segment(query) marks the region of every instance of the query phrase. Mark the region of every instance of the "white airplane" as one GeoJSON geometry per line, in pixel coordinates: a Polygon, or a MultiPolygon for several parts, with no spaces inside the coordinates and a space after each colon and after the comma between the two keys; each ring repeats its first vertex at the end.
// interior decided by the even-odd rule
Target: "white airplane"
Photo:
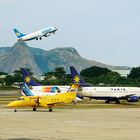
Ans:
{"type": "Polygon", "coordinates": [[[47,37],[51,35],[52,33],[55,34],[55,33],[58,29],[55,27],[50,27],[43,29],[32,33],[26,34],[21,33],[19,30],[15,29],[14,30],[15,33],[18,39],[18,40],[27,41],[36,39],[37,41],[38,39],[42,40],[42,37],[47,37]]]}
{"type": "Polygon", "coordinates": [[[80,76],[76,70],[72,65],[70,68],[71,72],[71,76],[72,76],[73,83],[79,83],[81,85],[80,92],[79,90],[78,94],[83,97],[87,97],[91,99],[101,100],[105,100],[105,103],[116,102],[116,104],[120,104],[120,100],[125,100],[129,102],[135,102],[139,101],[140,97],[140,88],[138,87],[94,87],[90,85],[87,84],[80,76]]]}

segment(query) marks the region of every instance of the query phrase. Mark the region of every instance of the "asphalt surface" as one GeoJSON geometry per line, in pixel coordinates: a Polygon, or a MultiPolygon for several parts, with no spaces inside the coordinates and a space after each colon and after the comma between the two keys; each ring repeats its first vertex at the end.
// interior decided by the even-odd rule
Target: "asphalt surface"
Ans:
{"type": "Polygon", "coordinates": [[[16,112],[12,112],[14,110],[1,107],[0,112],[0,140],[139,140],[140,136],[140,108],[118,108],[106,109],[108,108],[102,109],[101,108],[95,109],[54,109],[53,112],[50,112],[46,109],[40,109],[34,112],[30,109],[20,109],[16,112]]]}

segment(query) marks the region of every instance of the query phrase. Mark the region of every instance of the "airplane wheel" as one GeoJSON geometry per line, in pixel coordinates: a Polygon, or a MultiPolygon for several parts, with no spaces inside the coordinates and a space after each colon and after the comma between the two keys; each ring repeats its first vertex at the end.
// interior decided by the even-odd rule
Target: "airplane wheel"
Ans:
{"type": "Polygon", "coordinates": [[[38,40],[38,38],[35,39],[38,40]]]}
{"type": "Polygon", "coordinates": [[[106,100],[105,103],[108,104],[111,102],[108,100],[106,100]]]}
{"type": "Polygon", "coordinates": [[[49,108],[49,112],[52,112],[53,111],[52,108],[49,108]]]}
{"type": "Polygon", "coordinates": [[[41,36],[40,39],[41,40],[42,40],[41,36]]]}
{"type": "Polygon", "coordinates": [[[119,99],[117,102],[116,100],[116,104],[120,104],[120,103],[119,99]]]}
{"type": "Polygon", "coordinates": [[[17,112],[16,108],[15,110],[14,108],[14,112],[17,112]]]}
{"type": "Polygon", "coordinates": [[[76,101],[74,101],[73,104],[76,105],[76,101]]]}
{"type": "Polygon", "coordinates": [[[33,108],[33,111],[36,111],[36,108],[33,108]]]}

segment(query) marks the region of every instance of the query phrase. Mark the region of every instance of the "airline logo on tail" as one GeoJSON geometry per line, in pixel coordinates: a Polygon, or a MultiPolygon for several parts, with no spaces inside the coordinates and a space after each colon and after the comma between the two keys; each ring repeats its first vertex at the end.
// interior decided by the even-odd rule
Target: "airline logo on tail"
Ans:
{"type": "Polygon", "coordinates": [[[72,79],[72,82],[75,84],[80,84],[82,86],[92,86],[90,84],[86,83],[84,79],[81,77],[80,76],[78,72],[76,70],[74,66],[70,66],[71,75],[72,79]]]}
{"type": "Polygon", "coordinates": [[[20,32],[16,32],[16,36],[20,36],[20,32]]]}
{"type": "Polygon", "coordinates": [[[73,81],[76,83],[80,83],[80,78],[77,74],[75,77],[74,75],[73,81]]]}
{"type": "Polygon", "coordinates": [[[23,75],[23,79],[25,83],[29,86],[41,86],[41,84],[34,81],[30,74],[29,73],[25,68],[21,68],[22,73],[23,75]]]}
{"type": "Polygon", "coordinates": [[[31,82],[31,78],[28,76],[26,76],[25,79],[24,79],[26,83],[30,83],[31,82]]]}

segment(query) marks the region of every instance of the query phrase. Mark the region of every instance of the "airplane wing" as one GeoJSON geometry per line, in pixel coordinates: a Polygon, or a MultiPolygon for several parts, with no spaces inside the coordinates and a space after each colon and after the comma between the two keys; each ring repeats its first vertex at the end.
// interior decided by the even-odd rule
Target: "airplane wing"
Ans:
{"type": "Polygon", "coordinates": [[[52,107],[62,103],[64,102],[62,102],[50,103],[48,104],[41,101],[39,101],[39,105],[43,107],[52,107]]]}
{"type": "Polygon", "coordinates": [[[134,94],[130,94],[123,96],[119,97],[119,99],[125,99],[126,100],[130,97],[136,95],[134,94]]]}
{"type": "Polygon", "coordinates": [[[47,37],[51,35],[52,34],[46,31],[43,31],[41,36],[43,36],[47,37]]]}
{"type": "MultiPolygon", "coordinates": [[[[128,95],[118,96],[113,95],[115,96],[111,96],[107,97],[108,99],[113,100],[128,100],[130,97],[136,95],[134,94],[126,94],[128,95]]],[[[101,97],[87,96],[83,96],[91,99],[102,99],[106,100],[106,97],[101,97]]]]}

